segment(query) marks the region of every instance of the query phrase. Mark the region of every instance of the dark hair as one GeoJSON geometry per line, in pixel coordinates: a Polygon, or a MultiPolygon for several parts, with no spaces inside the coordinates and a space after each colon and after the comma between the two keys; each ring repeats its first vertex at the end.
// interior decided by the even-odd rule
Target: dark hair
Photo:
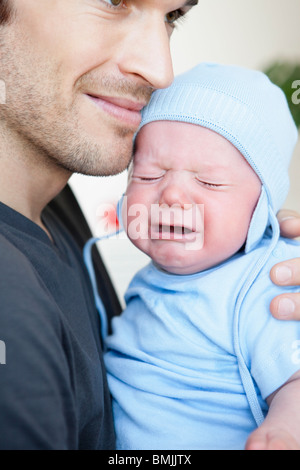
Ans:
{"type": "Polygon", "coordinates": [[[7,22],[11,17],[12,9],[11,0],[0,0],[0,25],[1,25],[7,22]]]}

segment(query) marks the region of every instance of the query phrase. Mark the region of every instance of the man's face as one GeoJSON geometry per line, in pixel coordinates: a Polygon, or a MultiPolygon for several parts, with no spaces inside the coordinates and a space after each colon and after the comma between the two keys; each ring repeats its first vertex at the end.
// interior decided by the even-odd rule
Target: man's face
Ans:
{"type": "Polygon", "coordinates": [[[0,124],[5,127],[6,135],[18,140],[21,149],[29,149],[39,163],[43,154],[43,163],[61,166],[69,171],[93,175],[106,175],[118,173],[126,168],[131,156],[133,135],[140,122],[140,110],[149,100],[153,89],[165,87],[172,83],[173,75],[169,45],[174,19],[184,14],[197,2],[178,0],[12,0],[17,14],[11,23],[0,28],[0,78],[6,82],[6,105],[0,107],[0,124]]]}

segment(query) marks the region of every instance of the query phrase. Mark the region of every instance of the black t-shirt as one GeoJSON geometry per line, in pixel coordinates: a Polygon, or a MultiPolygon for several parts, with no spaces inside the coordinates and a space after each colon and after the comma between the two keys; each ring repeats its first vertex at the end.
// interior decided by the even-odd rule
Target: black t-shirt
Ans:
{"type": "Polygon", "coordinates": [[[83,265],[81,253],[75,242],[48,207],[43,213],[43,222],[53,237],[53,243],[41,228],[25,217],[0,202],[0,340],[4,341],[6,350],[6,364],[0,365],[0,449],[113,449],[115,444],[110,398],[105,375],[101,347],[99,317],[94,305],[92,291],[86,270],[83,265]]]}

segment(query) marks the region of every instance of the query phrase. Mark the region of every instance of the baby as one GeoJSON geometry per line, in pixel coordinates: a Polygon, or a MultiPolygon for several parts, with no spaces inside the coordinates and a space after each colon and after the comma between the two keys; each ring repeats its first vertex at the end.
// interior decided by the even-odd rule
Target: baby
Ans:
{"type": "Polygon", "coordinates": [[[129,237],[137,247],[151,257],[152,262],[134,276],[125,297],[127,306],[121,317],[113,319],[113,333],[106,341],[107,351],[105,359],[112,397],[118,449],[300,449],[300,325],[296,322],[282,323],[269,315],[269,302],[282,291],[269,280],[269,269],[278,261],[300,256],[300,247],[297,242],[280,238],[276,213],[283,203],[288,191],[288,166],[298,135],[283,93],[262,73],[238,67],[213,64],[201,64],[178,77],[170,88],[155,92],[145,111],[135,143],[135,151],[122,211],[124,225],[129,237]]]}

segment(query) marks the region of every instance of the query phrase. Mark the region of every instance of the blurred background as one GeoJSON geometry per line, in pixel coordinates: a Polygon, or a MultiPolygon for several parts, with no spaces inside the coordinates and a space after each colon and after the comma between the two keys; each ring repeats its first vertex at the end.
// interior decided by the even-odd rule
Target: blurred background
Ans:
{"type": "MultiPolygon", "coordinates": [[[[269,74],[270,78],[285,90],[296,122],[300,127],[300,91],[296,95],[297,89],[292,89],[292,84],[300,78],[300,0],[294,0],[219,0],[199,1],[199,5],[192,10],[183,22],[178,25],[172,37],[171,44],[175,75],[181,73],[202,61],[208,61],[239,65],[261,70],[269,74]],[[296,102],[292,104],[292,93],[296,102]]],[[[99,236],[101,232],[100,216],[102,212],[103,204],[115,205],[125,190],[127,175],[125,172],[119,175],[107,178],[73,175],[70,184],[77,197],[95,236],[99,236]]],[[[126,239],[125,234],[102,241],[96,244],[103,257],[122,303],[124,293],[134,273],[149,261],[147,257],[141,253],[126,239]]],[[[291,189],[284,207],[300,212],[300,138],[293,157],[290,171],[291,181],[291,189]]]]}

